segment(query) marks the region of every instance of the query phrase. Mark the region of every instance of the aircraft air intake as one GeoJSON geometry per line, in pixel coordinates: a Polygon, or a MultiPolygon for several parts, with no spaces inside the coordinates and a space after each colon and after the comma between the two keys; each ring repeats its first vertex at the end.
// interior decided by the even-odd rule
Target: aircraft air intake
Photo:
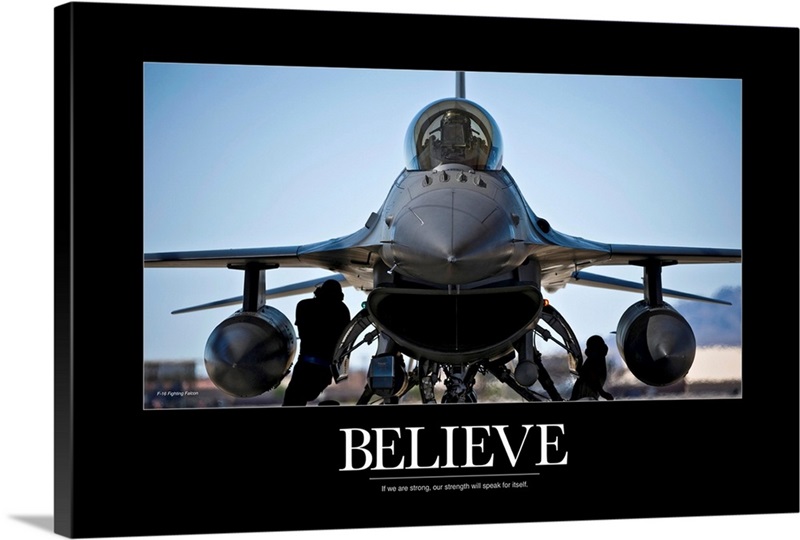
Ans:
{"type": "Polygon", "coordinates": [[[542,297],[540,291],[531,285],[518,285],[507,287],[496,287],[461,291],[457,294],[449,294],[447,290],[394,288],[390,286],[376,288],[368,297],[367,306],[372,320],[408,354],[414,357],[455,364],[459,364],[492,357],[509,351],[513,342],[532,328],[542,312],[542,297]]]}

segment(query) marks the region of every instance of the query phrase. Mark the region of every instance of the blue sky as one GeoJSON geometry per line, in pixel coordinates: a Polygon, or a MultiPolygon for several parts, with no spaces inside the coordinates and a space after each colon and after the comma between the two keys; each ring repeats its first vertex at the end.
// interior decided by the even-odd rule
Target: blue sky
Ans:
{"type": "MultiPolygon", "coordinates": [[[[362,227],[370,213],[378,209],[404,164],[403,141],[410,120],[429,102],[455,94],[453,72],[150,64],[145,66],[145,184],[144,251],[160,251],[296,245],[346,235],[362,227]]],[[[603,242],[660,245],[741,248],[741,85],[739,80],[727,80],[491,73],[466,73],[466,96],[486,108],[500,126],[505,146],[504,163],[534,211],[561,232],[603,242]]],[[[170,315],[171,310],[241,294],[242,272],[216,269],[146,269],[145,274],[145,359],[201,359],[207,336],[234,308],[222,308],[194,314],[170,315]]],[[[574,285],[547,296],[573,327],[582,343],[593,333],[609,336],[626,307],[640,299],[638,294],[598,290],[574,285]]],[[[741,285],[741,265],[684,265],[663,270],[664,287],[710,296],[722,286],[741,285]]],[[[268,272],[268,287],[328,275],[317,269],[280,269],[268,272]]],[[[641,280],[640,268],[610,267],[592,271],[632,280],[641,280]]],[[[366,295],[348,288],[345,298],[354,314],[366,295]]],[[[292,319],[298,297],[271,302],[292,319]]]]}

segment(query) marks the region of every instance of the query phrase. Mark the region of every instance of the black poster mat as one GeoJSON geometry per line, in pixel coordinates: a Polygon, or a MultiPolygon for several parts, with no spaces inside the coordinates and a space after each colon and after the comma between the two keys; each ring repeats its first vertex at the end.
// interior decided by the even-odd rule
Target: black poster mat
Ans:
{"type": "Polygon", "coordinates": [[[55,8],[56,103],[55,134],[56,435],[55,532],[73,537],[217,533],[798,512],[798,366],[796,349],[798,150],[798,29],[789,28],[548,20],[480,17],[73,3],[55,8]],[[742,396],[736,399],[621,401],[613,403],[518,403],[298,408],[262,407],[152,411],[143,408],[143,65],[148,62],[244,65],[738,79],[742,81],[743,275],[742,396]],[[366,467],[359,440],[366,433],[385,442],[366,467]],[[788,306],[763,305],[759,294],[765,287],[781,287],[788,306]],[[300,500],[314,506],[314,519],[294,520],[291,508],[300,500]],[[401,28],[425,28],[426,34],[398,40],[401,28]],[[602,494],[587,505],[581,501],[584,493],[602,494]],[[403,467],[394,451],[403,447],[403,467]]]}

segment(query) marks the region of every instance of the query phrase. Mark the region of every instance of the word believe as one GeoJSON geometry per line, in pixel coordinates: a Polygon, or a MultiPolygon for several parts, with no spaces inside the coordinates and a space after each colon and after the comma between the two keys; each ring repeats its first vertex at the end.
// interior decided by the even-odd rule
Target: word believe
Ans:
{"type": "Polygon", "coordinates": [[[444,426],[436,433],[419,436],[424,427],[396,427],[363,429],[355,428],[343,428],[345,443],[345,466],[339,471],[431,469],[440,469],[482,467],[494,467],[496,453],[506,458],[511,466],[515,467],[521,456],[530,431],[535,428],[538,433],[538,461],[533,465],[567,465],[567,452],[559,453],[559,440],[564,434],[564,424],[527,424],[520,427],[525,431],[518,443],[511,443],[507,431],[508,425],[490,426],[444,426]],[[430,449],[437,442],[443,442],[443,452],[430,449]],[[427,442],[421,453],[420,440],[427,442]],[[559,454],[550,461],[551,454],[559,454]],[[503,450],[499,451],[498,441],[503,450]]]}

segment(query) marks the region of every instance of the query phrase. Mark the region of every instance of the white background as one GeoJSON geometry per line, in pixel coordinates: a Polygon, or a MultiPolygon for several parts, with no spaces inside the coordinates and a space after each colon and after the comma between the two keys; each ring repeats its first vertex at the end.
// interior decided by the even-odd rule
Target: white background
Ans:
{"type": "MultiPolygon", "coordinates": [[[[60,3],[33,0],[25,2],[4,2],[0,19],[2,70],[0,127],[3,139],[0,145],[1,180],[0,211],[3,261],[0,270],[2,314],[0,337],[4,346],[0,421],[0,538],[14,540],[53,537],[53,341],[52,306],[53,202],[53,8],[60,3]]],[[[567,0],[531,3],[502,0],[488,2],[431,0],[382,3],[359,1],[235,1],[235,6],[337,10],[599,20],[610,20],[799,27],[800,15],[796,1],[723,2],[674,0],[663,2],[567,0]]],[[[796,538],[800,532],[800,514],[716,517],[435,527],[396,529],[206,535],[191,536],[200,540],[267,538],[278,540],[325,538],[329,540],[399,539],[407,536],[481,538],[487,535],[511,538],[515,535],[546,538],[674,538],[679,537],[732,539],[761,537],[769,539],[796,538]]],[[[220,5],[224,2],[154,1],[133,3],[187,5],[220,5]]],[[[742,485],[743,496],[758,497],[742,485]]],[[[586,500],[603,493],[584,493],[586,500]]]]}

